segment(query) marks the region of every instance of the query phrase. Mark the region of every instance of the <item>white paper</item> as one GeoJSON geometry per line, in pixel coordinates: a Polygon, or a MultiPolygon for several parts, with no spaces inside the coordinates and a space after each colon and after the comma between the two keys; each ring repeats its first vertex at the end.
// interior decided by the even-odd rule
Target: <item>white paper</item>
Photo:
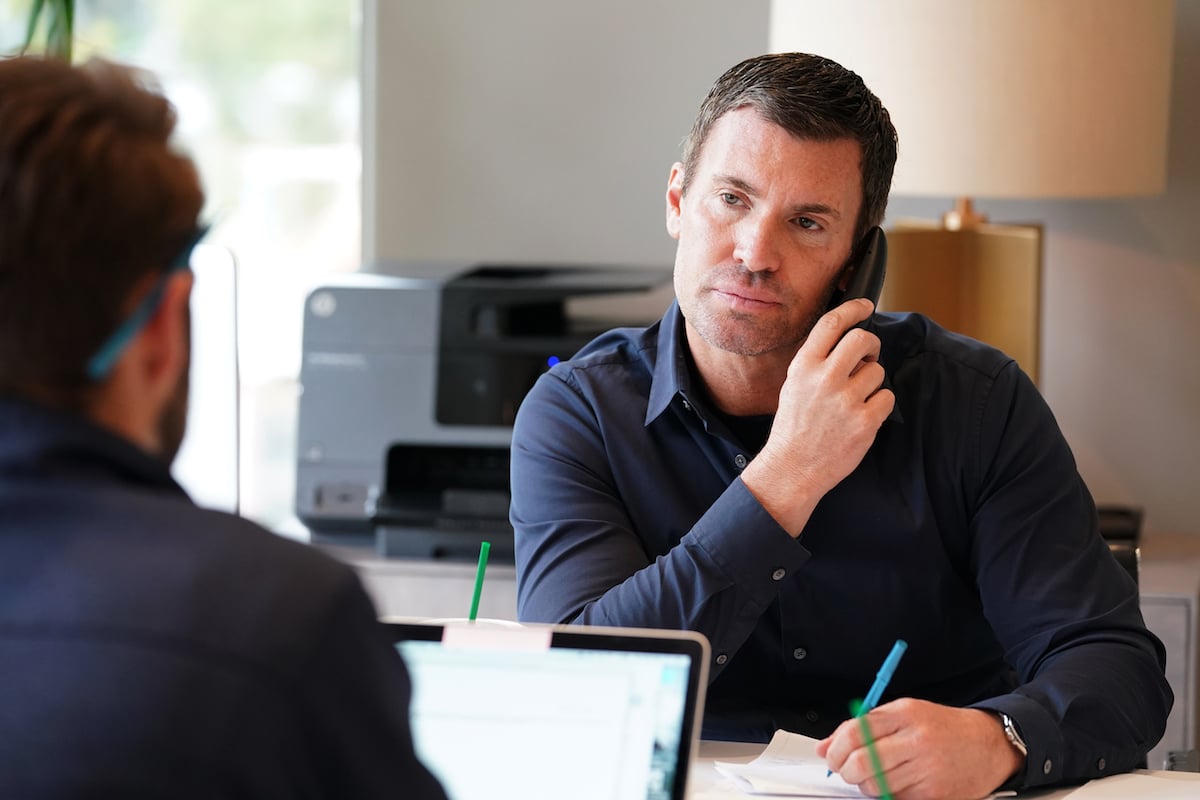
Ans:
{"type": "MultiPolygon", "coordinates": [[[[837,774],[827,776],[827,762],[816,755],[816,739],[780,730],[776,732],[768,746],[758,758],[748,763],[715,762],[714,766],[718,772],[732,779],[745,794],[816,798],[861,798],[866,797],[856,786],[846,782],[837,774]]],[[[1015,792],[994,793],[991,797],[1014,796],[1015,792]]],[[[1073,793],[1070,800],[1091,800],[1091,796],[1077,798],[1073,793]]],[[[1127,800],[1130,795],[1111,795],[1127,800]]],[[[1096,798],[1108,798],[1110,795],[1096,795],[1096,798]]],[[[1186,797],[1197,800],[1197,796],[1193,794],[1186,797]]],[[[1173,799],[1177,795],[1163,795],[1173,799]]]]}

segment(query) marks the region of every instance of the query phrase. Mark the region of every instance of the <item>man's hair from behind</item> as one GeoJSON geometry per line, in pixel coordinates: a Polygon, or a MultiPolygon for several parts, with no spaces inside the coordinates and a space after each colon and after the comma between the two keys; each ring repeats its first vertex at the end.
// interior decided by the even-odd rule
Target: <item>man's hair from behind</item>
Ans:
{"type": "Polygon", "coordinates": [[[796,138],[821,141],[849,138],[860,143],[863,203],[856,225],[856,241],[872,226],[882,224],[897,156],[897,134],[886,109],[857,74],[824,57],[801,53],[782,53],[753,57],[735,65],[718,78],[703,103],[684,145],[682,190],[686,192],[711,128],[726,112],[749,106],[765,119],[782,127],[796,138]]]}
{"type": "Polygon", "coordinates": [[[171,147],[176,113],[145,73],[97,59],[77,68],[56,59],[21,57],[0,60],[0,393],[28,396],[66,408],[82,409],[90,390],[84,364],[119,324],[135,300],[130,294],[148,275],[161,273],[193,237],[204,199],[194,164],[171,147]]]}

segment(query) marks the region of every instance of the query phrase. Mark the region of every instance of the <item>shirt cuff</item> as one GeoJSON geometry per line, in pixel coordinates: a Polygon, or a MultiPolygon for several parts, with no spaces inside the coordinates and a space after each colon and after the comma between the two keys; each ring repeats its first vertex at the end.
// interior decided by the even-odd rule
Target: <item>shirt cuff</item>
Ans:
{"type": "Polygon", "coordinates": [[[1033,700],[1020,694],[1008,694],[974,704],[969,707],[1006,714],[1012,719],[1028,750],[1025,763],[1015,776],[1003,785],[1002,789],[1025,789],[1062,782],[1065,749],[1059,729],[1053,718],[1043,707],[1033,700]]]}

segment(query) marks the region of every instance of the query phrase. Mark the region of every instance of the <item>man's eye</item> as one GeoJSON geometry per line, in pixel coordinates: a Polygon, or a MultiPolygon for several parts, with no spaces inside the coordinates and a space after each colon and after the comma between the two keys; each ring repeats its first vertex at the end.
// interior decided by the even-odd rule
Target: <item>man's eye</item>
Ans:
{"type": "Polygon", "coordinates": [[[816,221],[807,217],[800,217],[795,220],[795,224],[804,229],[809,230],[816,229],[820,227],[816,221]]]}
{"type": "Polygon", "coordinates": [[[724,203],[728,205],[735,205],[740,202],[740,198],[735,194],[726,192],[721,194],[721,198],[724,203]]]}

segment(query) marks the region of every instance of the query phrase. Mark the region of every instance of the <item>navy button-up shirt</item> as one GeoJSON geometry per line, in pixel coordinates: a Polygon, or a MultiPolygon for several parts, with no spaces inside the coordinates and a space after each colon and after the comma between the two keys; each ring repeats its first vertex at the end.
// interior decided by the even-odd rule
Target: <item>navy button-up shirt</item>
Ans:
{"type": "Polygon", "coordinates": [[[676,305],[650,328],[611,330],[541,377],[520,407],[513,434],[511,519],[515,529],[521,620],[697,630],[712,642],[712,677],[706,701],[705,737],[766,741],[777,727],[822,737],[848,716],[848,702],[863,696],[897,638],[910,645],[881,702],[903,696],[1001,711],[1014,718],[1029,748],[1027,767],[1017,783],[1029,786],[1097,776],[1099,758],[1120,769],[1133,768],[1162,735],[1171,701],[1161,643],[1143,627],[1135,583],[1112,557],[1098,533],[1094,505],[1054,419],[1037,390],[1011,359],[994,349],[945,331],[919,315],[876,314],[873,325],[898,406],[859,466],[821,500],[798,541],[786,534],[738,478],[749,453],[712,409],[690,367],[681,314],[676,305]]]}

